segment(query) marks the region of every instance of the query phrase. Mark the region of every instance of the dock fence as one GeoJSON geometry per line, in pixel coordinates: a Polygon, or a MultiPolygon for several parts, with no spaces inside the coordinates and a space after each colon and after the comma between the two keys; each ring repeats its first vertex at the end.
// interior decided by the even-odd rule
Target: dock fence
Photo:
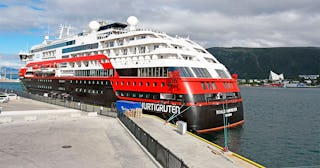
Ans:
{"type": "Polygon", "coordinates": [[[116,117],[117,115],[116,111],[111,109],[111,108],[99,105],[90,104],[83,102],[79,101],[75,101],[53,97],[49,97],[32,94],[26,92],[20,91],[15,90],[5,89],[0,88],[0,92],[13,93],[17,94],[18,96],[27,98],[39,101],[44,102],[51,104],[58,105],[64,107],[80,110],[86,112],[97,112],[98,114],[107,116],[112,117],[116,117]]]}
{"type": "Polygon", "coordinates": [[[118,113],[118,117],[119,119],[130,131],[140,142],[149,152],[164,168],[188,168],[188,166],[184,163],[182,159],[179,158],[175,155],[169,150],[162,145],[155,139],[141,128],[134,122],[128,117],[122,113],[118,113]]]}

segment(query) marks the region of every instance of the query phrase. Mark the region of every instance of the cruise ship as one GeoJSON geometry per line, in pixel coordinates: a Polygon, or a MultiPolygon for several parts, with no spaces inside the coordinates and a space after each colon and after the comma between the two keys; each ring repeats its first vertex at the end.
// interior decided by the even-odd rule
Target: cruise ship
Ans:
{"type": "Polygon", "coordinates": [[[107,24],[103,21],[90,21],[89,30],[74,34],[70,34],[70,27],[62,26],[59,37],[53,40],[46,36],[41,44],[35,45],[27,52],[19,52],[20,59],[25,62],[25,66],[20,69],[19,73],[20,79],[26,91],[33,94],[45,95],[93,104],[107,106],[112,106],[118,100],[141,102],[144,113],[157,115],[171,122],[181,120],[187,123],[188,130],[200,133],[221,130],[226,126],[233,127],[244,124],[242,100],[239,89],[236,82],[238,78],[236,74],[231,75],[223,64],[201,46],[188,38],[176,36],[171,36],[163,32],[142,28],[138,24],[138,19],[133,16],[129,16],[126,23],[115,22],[107,24]],[[224,117],[228,117],[228,123],[224,123],[224,117]]]}

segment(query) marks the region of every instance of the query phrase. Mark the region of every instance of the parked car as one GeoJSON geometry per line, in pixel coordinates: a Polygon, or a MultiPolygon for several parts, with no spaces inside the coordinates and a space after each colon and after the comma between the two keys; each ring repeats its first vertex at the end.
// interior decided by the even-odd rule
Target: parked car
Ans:
{"type": "Polygon", "coordinates": [[[12,100],[17,99],[17,94],[13,93],[8,93],[9,100],[12,100]]]}
{"type": "Polygon", "coordinates": [[[0,102],[3,103],[7,103],[9,101],[9,97],[7,93],[5,93],[1,92],[0,95],[0,102]]]}

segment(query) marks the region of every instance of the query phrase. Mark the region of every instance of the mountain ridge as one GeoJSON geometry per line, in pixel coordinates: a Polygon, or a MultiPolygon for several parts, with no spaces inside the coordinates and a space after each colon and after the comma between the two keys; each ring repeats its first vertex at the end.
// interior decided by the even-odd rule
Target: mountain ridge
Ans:
{"type": "Polygon", "coordinates": [[[211,47],[206,50],[215,56],[215,57],[229,69],[230,73],[237,73],[239,76],[239,78],[247,79],[251,78],[264,79],[268,78],[270,70],[279,73],[283,73],[286,78],[296,78],[300,75],[315,75],[320,74],[320,47],[285,47],[263,48],[257,48],[235,47],[228,48],[224,47],[211,47]]]}

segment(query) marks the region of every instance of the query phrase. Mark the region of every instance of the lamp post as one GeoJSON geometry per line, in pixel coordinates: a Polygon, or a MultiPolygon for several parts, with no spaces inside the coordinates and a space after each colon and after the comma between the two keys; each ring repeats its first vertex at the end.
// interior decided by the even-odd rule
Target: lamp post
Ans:
{"type": "Polygon", "coordinates": [[[216,110],[216,114],[218,115],[222,114],[223,116],[223,121],[224,137],[224,147],[223,151],[226,152],[228,152],[229,151],[228,146],[228,117],[232,116],[232,113],[228,113],[232,111],[228,110],[228,106],[226,93],[218,93],[216,97],[217,100],[221,100],[222,104],[222,110],[216,110]]]}
{"type": "Polygon", "coordinates": [[[228,112],[228,108],[226,95],[224,92],[222,95],[223,104],[221,105],[223,105],[223,109],[224,113],[223,113],[224,129],[224,152],[228,152],[229,151],[228,146],[228,117],[230,116],[228,112]]]}

